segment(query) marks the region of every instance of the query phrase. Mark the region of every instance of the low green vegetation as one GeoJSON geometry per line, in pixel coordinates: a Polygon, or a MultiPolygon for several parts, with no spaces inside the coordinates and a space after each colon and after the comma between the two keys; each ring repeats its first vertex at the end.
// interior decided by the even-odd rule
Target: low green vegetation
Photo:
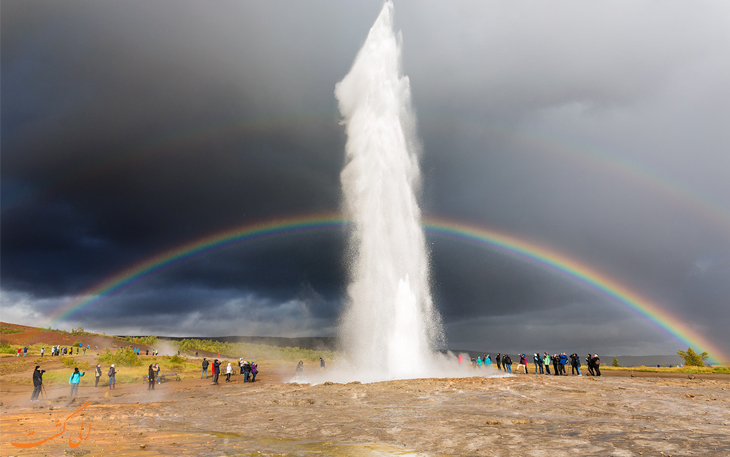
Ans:
{"type": "Polygon", "coordinates": [[[22,330],[13,328],[5,327],[0,327],[0,333],[3,334],[8,334],[21,333],[24,331],[22,330]]]}
{"type": "Polygon", "coordinates": [[[17,351],[17,349],[10,346],[11,345],[5,344],[0,344],[0,353],[11,354],[15,354],[17,351]]]}
{"type": "Polygon", "coordinates": [[[80,358],[61,357],[60,360],[65,366],[72,368],[77,367],[81,370],[89,369],[90,365],[89,360],[83,360],[80,358]]]}
{"type": "Polygon", "coordinates": [[[142,362],[131,347],[124,347],[112,352],[108,347],[98,358],[98,362],[109,365],[114,364],[118,366],[123,366],[130,367],[142,365],[142,362]]]}
{"type": "Polygon", "coordinates": [[[249,359],[259,360],[263,359],[270,360],[295,361],[298,360],[317,361],[321,356],[327,360],[332,360],[338,358],[338,353],[333,351],[317,351],[295,347],[289,347],[281,348],[265,345],[246,343],[233,343],[199,339],[184,339],[176,343],[181,352],[209,351],[213,353],[235,357],[243,357],[249,359]]]}
{"type": "Polygon", "coordinates": [[[663,372],[670,373],[697,373],[720,374],[730,374],[730,367],[726,366],[700,367],[695,366],[671,367],[642,366],[630,367],[623,367],[601,366],[601,370],[633,371],[642,372],[654,372],[659,373],[663,372]]]}
{"type": "Polygon", "coordinates": [[[686,351],[680,350],[676,353],[685,360],[685,365],[691,366],[704,367],[706,364],[706,362],[709,358],[709,354],[706,352],[702,352],[701,354],[697,354],[692,347],[688,347],[686,351]]]}
{"type": "Polygon", "coordinates": [[[153,335],[148,336],[138,337],[129,336],[121,337],[115,337],[115,339],[122,341],[129,342],[142,345],[153,346],[158,342],[158,338],[153,335]]]}

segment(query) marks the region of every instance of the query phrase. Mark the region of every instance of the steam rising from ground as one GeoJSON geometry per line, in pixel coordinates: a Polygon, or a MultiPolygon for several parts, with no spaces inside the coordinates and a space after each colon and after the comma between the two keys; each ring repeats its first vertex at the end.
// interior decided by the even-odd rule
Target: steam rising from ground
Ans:
{"type": "Polygon", "coordinates": [[[442,376],[447,365],[457,366],[456,359],[439,353],[445,342],[440,318],[433,305],[429,284],[429,264],[417,195],[420,182],[419,149],[412,106],[409,79],[401,74],[401,37],[393,32],[393,4],[386,1],[350,71],[334,90],[347,132],[346,163],[341,175],[344,198],[344,212],[355,223],[350,246],[352,256],[350,267],[349,303],[342,318],[339,335],[348,360],[337,367],[345,372],[333,377],[365,381],[442,376]]]}

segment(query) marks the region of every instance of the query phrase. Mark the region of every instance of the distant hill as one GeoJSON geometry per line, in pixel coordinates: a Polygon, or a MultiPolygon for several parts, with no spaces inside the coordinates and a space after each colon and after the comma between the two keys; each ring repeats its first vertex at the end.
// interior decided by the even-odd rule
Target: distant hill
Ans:
{"type": "Polygon", "coordinates": [[[207,337],[178,337],[158,336],[159,339],[178,341],[185,339],[202,339],[223,342],[228,342],[239,343],[237,342],[266,345],[277,347],[295,347],[317,351],[320,350],[328,350],[332,351],[337,349],[338,338],[334,337],[293,337],[295,338],[281,337],[253,336],[229,336],[207,337]]]}
{"type": "MultiPolygon", "coordinates": [[[[684,364],[684,360],[677,355],[660,355],[638,356],[627,356],[615,356],[621,366],[625,367],[640,366],[654,366],[658,365],[665,366],[671,365],[672,366],[684,364]]],[[[614,356],[605,357],[601,356],[602,364],[610,365],[614,356]]]]}

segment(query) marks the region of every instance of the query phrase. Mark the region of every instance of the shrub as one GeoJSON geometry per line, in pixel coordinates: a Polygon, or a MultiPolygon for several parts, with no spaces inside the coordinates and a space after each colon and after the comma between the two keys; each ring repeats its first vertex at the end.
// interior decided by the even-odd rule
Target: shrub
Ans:
{"type": "Polygon", "coordinates": [[[12,348],[10,345],[6,344],[0,344],[0,353],[4,353],[13,354],[17,352],[17,349],[12,348]]]}
{"type": "Polygon", "coordinates": [[[685,365],[690,366],[697,366],[701,367],[705,366],[705,362],[709,357],[708,352],[702,352],[701,354],[697,354],[691,347],[687,347],[687,351],[678,350],[678,355],[684,359],[685,365]]]}
{"type": "Polygon", "coordinates": [[[22,330],[13,328],[3,327],[1,328],[0,329],[0,333],[5,334],[9,334],[20,333],[24,331],[22,330]]]}
{"type": "Polygon", "coordinates": [[[89,368],[90,364],[86,361],[77,360],[73,358],[61,357],[60,359],[62,363],[66,366],[71,367],[69,368],[77,367],[81,370],[85,370],[89,368]]]}
{"type": "Polygon", "coordinates": [[[142,364],[141,360],[136,354],[131,347],[123,347],[113,353],[108,347],[105,352],[99,356],[98,361],[105,364],[114,364],[120,366],[138,366],[142,364]]]}
{"type": "Polygon", "coordinates": [[[122,341],[129,342],[142,345],[153,346],[158,340],[157,336],[151,335],[149,336],[135,337],[131,336],[119,337],[115,338],[122,341]]]}
{"type": "Polygon", "coordinates": [[[184,368],[185,362],[187,362],[187,358],[182,357],[177,355],[171,356],[163,356],[161,363],[167,366],[171,369],[180,370],[184,368]]]}

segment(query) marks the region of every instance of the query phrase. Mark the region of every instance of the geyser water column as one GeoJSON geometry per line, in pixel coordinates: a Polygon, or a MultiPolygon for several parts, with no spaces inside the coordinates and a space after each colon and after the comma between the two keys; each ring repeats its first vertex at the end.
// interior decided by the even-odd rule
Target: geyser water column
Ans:
{"type": "Polygon", "coordinates": [[[435,359],[434,351],[443,343],[443,333],[439,315],[434,309],[429,287],[429,263],[416,193],[420,183],[419,150],[411,101],[409,79],[401,74],[400,37],[393,32],[393,5],[389,0],[384,5],[350,71],[334,90],[347,132],[346,163],[341,174],[345,213],[353,222],[354,228],[350,241],[350,283],[348,289],[349,300],[341,320],[340,337],[353,369],[364,379],[399,379],[426,376],[433,372],[435,359]]]}

